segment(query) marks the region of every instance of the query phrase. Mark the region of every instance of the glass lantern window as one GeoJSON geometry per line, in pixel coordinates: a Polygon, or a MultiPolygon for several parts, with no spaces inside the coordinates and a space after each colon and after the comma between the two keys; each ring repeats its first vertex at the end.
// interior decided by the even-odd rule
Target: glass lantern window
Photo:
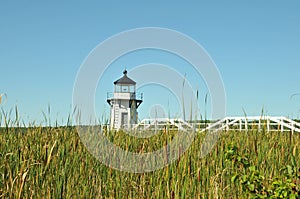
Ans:
{"type": "Polygon", "coordinates": [[[135,91],[135,86],[133,85],[116,85],[115,88],[115,92],[128,93],[126,92],[134,93],[135,91]]]}

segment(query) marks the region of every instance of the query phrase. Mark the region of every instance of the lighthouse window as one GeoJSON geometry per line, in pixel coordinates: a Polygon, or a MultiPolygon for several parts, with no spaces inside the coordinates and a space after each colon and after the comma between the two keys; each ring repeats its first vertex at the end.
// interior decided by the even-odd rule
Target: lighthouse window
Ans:
{"type": "Polygon", "coordinates": [[[129,92],[133,93],[135,89],[134,90],[134,86],[130,86],[129,88],[129,92]]]}
{"type": "Polygon", "coordinates": [[[115,92],[121,92],[121,86],[116,86],[115,88],[115,92]]]}
{"type": "Polygon", "coordinates": [[[128,86],[123,86],[122,88],[122,92],[128,92],[128,86]]]}

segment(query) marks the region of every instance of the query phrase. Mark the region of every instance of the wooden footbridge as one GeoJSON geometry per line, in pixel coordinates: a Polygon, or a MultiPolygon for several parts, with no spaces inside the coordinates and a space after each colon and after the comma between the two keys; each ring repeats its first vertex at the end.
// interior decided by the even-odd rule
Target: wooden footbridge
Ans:
{"type": "Polygon", "coordinates": [[[296,132],[300,133],[300,122],[295,121],[286,117],[262,116],[246,116],[242,117],[226,117],[222,119],[217,121],[201,122],[191,122],[185,121],[181,119],[157,118],[153,119],[144,119],[138,124],[131,127],[132,129],[141,130],[159,130],[169,128],[175,128],[186,131],[192,130],[198,132],[225,130],[227,131],[232,130],[243,131],[252,130],[256,130],[260,131],[264,130],[268,132],[274,131],[285,132],[296,132]]]}

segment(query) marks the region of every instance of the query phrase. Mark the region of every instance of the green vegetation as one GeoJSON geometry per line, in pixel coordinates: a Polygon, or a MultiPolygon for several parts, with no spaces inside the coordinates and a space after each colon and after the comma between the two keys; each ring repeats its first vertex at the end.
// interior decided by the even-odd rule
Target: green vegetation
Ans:
{"type": "MultiPolygon", "coordinates": [[[[253,130],[246,132],[223,132],[218,142],[209,155],[202,159],[199,158],[200,147],[205,134],[199,133],[186,153],[177,161],[162,169],[153,172],[140,174],[128,173],[111,169],[103,165],[90,154],[83,145],[74,127],[34,127],[30,128],[0,128],[0,198],[272,198],[299,198],[300,176],[300,134],[295,134],[275,132],[269,133],[253,130]]],[[[108,137],[116,144],[131,151],[140,152],[153,151],[171,141],[176,132],[161,132],[153,137],[145,140],[133,138],[122,132],[107,132],[108,137]]]]}

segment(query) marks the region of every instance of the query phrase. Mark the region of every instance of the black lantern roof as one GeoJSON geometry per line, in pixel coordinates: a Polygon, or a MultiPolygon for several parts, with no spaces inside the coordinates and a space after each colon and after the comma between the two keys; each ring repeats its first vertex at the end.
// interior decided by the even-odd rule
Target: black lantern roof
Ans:
{"type": "Polygon", "coordinates": [[[128,84],[134,85],[137,83],[128,77],[127,76],[127,70],[125,69],[123,73],[124,74],[123,77],[115,81],[114,84],[125,84],[129,85],[128,84]]]}

